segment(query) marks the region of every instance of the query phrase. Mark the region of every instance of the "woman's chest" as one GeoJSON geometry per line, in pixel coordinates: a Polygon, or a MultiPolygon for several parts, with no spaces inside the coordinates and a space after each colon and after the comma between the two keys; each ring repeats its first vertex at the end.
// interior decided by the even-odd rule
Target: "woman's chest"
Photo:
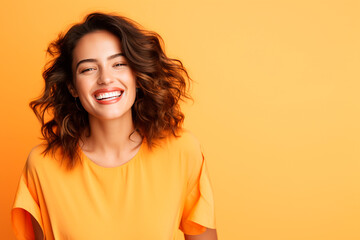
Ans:
{"type": "Polygon", "coordinates": [[[172,239],[179,225],[186,190],[186,179],[180,167],[171,165],[165,166],[137,166],[119,171],[98,171],[91,168],[85,168],[75,174],[67,174],[55,177],[42,188],[44,198],[48,214],[47,218],[50,223],[55,239],[90,239],[132,239],[172,239]]]}

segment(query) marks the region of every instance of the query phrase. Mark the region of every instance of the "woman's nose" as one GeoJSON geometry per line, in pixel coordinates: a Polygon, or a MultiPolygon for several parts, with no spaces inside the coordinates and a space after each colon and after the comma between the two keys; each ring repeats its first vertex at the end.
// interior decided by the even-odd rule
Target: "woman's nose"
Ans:
{"type": "Polygon", "coordinates": [[[113,79],[109,71],[109,70],[103,68],[103,69],[100,70],[100,75],[99,73],[98,81],[97,81],[99,85],[106,85],[112,82],[113,80],[113,79]]]}

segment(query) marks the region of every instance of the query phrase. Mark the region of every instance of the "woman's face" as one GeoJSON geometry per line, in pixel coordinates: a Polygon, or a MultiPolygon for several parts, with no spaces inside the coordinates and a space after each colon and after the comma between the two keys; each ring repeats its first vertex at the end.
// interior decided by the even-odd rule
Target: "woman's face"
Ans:
{"type": "Polygon", "coordinates": [[[74,79],[75,89],[71,91],[74,97],[78,96],[84,109],[88,112],[90,118],[95,118],[105,120],[120,118],[131,118],[131,108],[135,100],[136,94],[136,86],[135,75],[128,65],[126,59],[122,54],[120,42],[118,38],[109,32],[101,30],[86,34],[79,41],[73,51],[73,61],[72,66],[74,79]]]}

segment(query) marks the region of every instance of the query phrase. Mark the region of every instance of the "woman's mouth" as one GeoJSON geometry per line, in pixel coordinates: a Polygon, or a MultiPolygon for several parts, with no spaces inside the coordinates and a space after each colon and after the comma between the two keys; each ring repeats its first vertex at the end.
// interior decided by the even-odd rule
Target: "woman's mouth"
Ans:
{"type": "Polygon", "coordinates": [[[111,104],[119,101],[124,91],[119,89],[113,90],[112,91],[108,89],[102,89],[94,92],[94,96],[97,102],[103,104],[111,104]]]}
{"type": "Polygon", "coordinates": [[[121,96],[121,91],[113,91],[115,92],[110,92],[102,93],[95,95],[95,98],[98,100],[110,100],[121,96]]]}

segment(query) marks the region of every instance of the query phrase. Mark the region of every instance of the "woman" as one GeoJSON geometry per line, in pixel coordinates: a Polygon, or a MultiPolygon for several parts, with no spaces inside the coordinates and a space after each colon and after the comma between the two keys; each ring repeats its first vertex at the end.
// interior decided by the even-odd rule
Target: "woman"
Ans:
{"type": "Polygon", "coordinates": [[[190,133],[182,129],[184,116],[179,108],[179,101],[189,97],[186,90],[189,77],[180,61],[168,58],[163,52],[159,36],[155,33],[143,30],[130,20],[119,16],[94,13],[87,16],[85,21],[72,27],[49,46],[48,51],[53,58],[44,71],[45,89],[41,97],[29,104],[41,122],[45,143],[34,148],[30,153],[21,178],[12,212],[12,223],[17,239],[145,239],[168,240],[177,238],[176,230],[180,228],[185,233],[185,239],[217,239],[215,227],[212,191],[199,143],[190,133]]]}

